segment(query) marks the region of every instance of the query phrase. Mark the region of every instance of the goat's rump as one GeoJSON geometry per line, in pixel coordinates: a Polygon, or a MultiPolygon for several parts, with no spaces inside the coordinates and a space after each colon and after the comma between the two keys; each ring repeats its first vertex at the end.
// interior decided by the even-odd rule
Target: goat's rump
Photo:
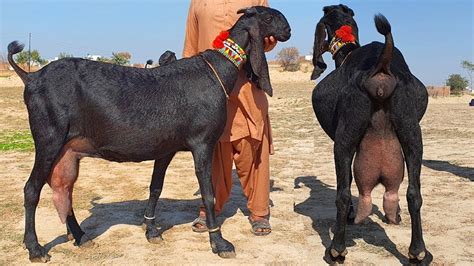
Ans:
{"type": "MultiPolygon", "coordinates": [[[[338,115],[337,111],[339,105],[350,103],[349,99],[353,97],[357,94],[365,95],[366,98],[373,98],[370,94],[370,90],[360,85],[366,85],[371,75],[377,64],[379,56],[382,52],[384,48],[384,44],[379,42],[373,42],[357,49],[352,52],[341,66],[333,71],[317,85],[313,91],[312,100],[314,110],[321,125],[324,130],[333,140],[337,126],[338,115]]],[[[401,52],[396,48],[394,48],[392,61],[390,66],[391,72],[396,83],[390,95],[395,94],[391,97],[408,97],[417,99],[417,102],[427,102],[426,89],[422,82],[412,75],[401,52]],[[396,90],[402,91],[395,93],[396,90]]],[[[426,104],[415,106],[418,120],[421,120],[426,110],[426,104]]]]}

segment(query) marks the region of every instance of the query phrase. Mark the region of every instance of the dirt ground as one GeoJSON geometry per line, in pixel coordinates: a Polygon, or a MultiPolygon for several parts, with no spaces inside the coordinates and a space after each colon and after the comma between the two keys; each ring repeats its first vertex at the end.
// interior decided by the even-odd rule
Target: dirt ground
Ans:
{"type": "MultiPolygon", "coordinates": [[[[158,220],[164,231],[162,243],[154,245],[147,242],[141,227],[153,162],[119,164],[97,159],[83,159],[79,178],[75,186],[74,203],[75,212],[84,230],[96,243],[95,248],[79,248],[67,241],[65,225],[62,225],[52,203],[51,188],[44,187],[36,217],[36,227],[40,243],[46,247],[52,257],[50,264],[199,264],[259,264],[282,265],[291,264],[324,265],[322,258],[332,236],[331,229],[335,221],[335,174],[332,151],[332,143],[319,126],[312,111],[310,98],[314,84],[308,81],[310,73],[289,74],[272,71],[275,95],[269,100],[276,154],[271,157],[272,200],[271,217],[273,232],[267,237],[256,237],[251,234],[247,218],[248,212],[238,179],[234,180],[233,196],[219,219],[224,237],[236,246],[237,258],[229,260],[221,259],[211,251],[207,234],[198,234],[191,231],[191,222],[195,218],[200,200],[195,194],[198,188],[190,153],[178,154],[168,169],[163,193],[158,205],[158,220]]],[[[470,96],[430,99],[429,108],[422,122],[424,141],[424,157],[421,182],[423,198],[422,216],[425,244],[434,257],[434,264],[474,265],[474,126],[474,107],[467,107],[470,96]]],[[[382,187],[377,187],[373,193],[374,213],[367,224],[348,226],[347,239],[349,253],[346,260],[347,265],[397,265],[406,263],[411,234],[410,221],[405,197],[407,184],[406,176],[400,191],[402,223],[398,226],[385,224],[382,219],[382,187]]],[[[24,224],[23,187],[34,162],[34,152],[0,152],[0,265],[28,264],[28,253],[22,246],[24,224]]],[[[28,130],[27,115],[22,101],[22,87],[12,87],[11,83],[2,81],[0,85],[0,133],[28,130]]],[[[353,184],[354,199],[357,203],[357,191],[353,184]]]]}

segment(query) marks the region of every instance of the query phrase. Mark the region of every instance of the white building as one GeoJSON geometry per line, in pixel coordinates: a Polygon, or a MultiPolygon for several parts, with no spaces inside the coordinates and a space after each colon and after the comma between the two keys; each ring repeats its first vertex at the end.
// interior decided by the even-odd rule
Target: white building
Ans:
{"type": "Polygon", "coordinates": [[[84,58],[87,59],[94,61],[98,61],[100,57],[101,58],[103,56],[99,55],[91,55],[89,54],[84,58]]]}

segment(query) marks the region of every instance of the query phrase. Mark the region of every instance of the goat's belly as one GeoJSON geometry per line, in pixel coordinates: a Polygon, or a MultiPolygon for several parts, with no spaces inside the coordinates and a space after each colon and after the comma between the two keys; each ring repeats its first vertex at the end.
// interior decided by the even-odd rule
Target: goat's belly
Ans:
{"type": "Polygon", "coordinates": [[[171,145],[171,143],[133,143],[129,145],[110,145],[99,147],[97,151],[101,158],[111,161],[120,162],[139,162],[159,159],[171,153],[186,150],[182,145],[171,145]]]}
{"type": "Polygon", "coordinates": [[[110,141],[103,144],[99,141],[92,139],[79,137],[75,137],[67,143],[74,143],[73,149],[78,158],[87,157],[101,158],[109,161],[120,162],[138,162],[158,159],[174,152],[186,150],[183,146],[178,144],[173,141],[169,141],[153,142],[152,140],[144,141],[129,139],[122,139],[122,141],[110,141]]]}
{"type": "Polygon", "coordinates": [[[382,183],[385,187],[389,188],[400,184],[403,178],[404,170],[404,162],[400,144],[397,137],[393,131],[383,132],[378,131],[373,128],[369,128],[362,140],[359,146],[354,162],[354,177],[359,190],[367,192],[371,191],[378,183],[382,183]]]}

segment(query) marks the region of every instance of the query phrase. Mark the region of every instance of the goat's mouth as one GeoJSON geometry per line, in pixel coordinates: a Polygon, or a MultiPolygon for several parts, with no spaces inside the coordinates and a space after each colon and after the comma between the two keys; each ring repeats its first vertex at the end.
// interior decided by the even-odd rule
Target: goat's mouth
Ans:
{"type": "Polygon", "coordinates": [[[289,31],[287,32],[282,34],[278,36],[275,36],[278,41],[283,42],[284,42],[290,39],[291,35],[291,32],[289,31]]]}

